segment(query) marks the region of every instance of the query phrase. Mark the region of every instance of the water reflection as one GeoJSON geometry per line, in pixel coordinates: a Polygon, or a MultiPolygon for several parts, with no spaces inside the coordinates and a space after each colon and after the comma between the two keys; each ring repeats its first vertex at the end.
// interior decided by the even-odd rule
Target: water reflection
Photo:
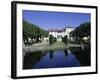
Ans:
{"type": "Polygon", "coordinates": [[[40,61],[42,57],[46,55],[47,54],[45,54],[41,52],[37,52],[33,53],[26,53],[26,56],[25,54],[23,62],[24,66],[23,64],[23,69],[29,69],[33,68],[32,65],[35,64],[40,61]]]}
{"type": "Polygon", "coordinates": [[[53,59],[53,56],[54,50],[50,50],[49,53],[50,59],[53,59]]]}
{"type": "Polygon", "coordinates": [[[70,49],[71,51],[76,57],[80,62],[80,66],[91,66],[91,51],[90,53],[91,49],[90,47],[84,47],[84,49],[72,47],[70,49]]]}
{"type": "Polygon", "coordinates": [[[33,68],[50,68],[63,67],[69,67],[80,66],[80,63],[79,62],[73,54],[69,54],[67,57],[65,56],[66,52],[65,54],[63,50],[58,50],[54,51],[54,53],[53,53],[49,53],[53,51],[50,51],[47,53],[46,54],[41,60],[34,65],[33,64],[33,68]],[[53,58],[51,58],[51,56],[52,55],[53,55],[53,58]],[[48,54],[52,54],[51,55],[50,55],[48,54]]]}
{"type": "Polygon", "coordinates": [[[66,48],[64,51],[66,58],[68,54],[68,50],[66,48]]]}
{"type": "Polygon", "coordinates": [[[90,66],[90,48],[85,48],[83,51],[81,48],[77,48],[73,47],[75,48],[70,48],[70,50],[64,49],[66,50],[56,50],[54,51],[52,50],[44,52],[40,51],[41,52],[26,53],[26,55],[24,57],[23,65],[23,69],[30,69],[45,68],[49,68],[64,67],[71,67],[86,66],[90,66]]]}

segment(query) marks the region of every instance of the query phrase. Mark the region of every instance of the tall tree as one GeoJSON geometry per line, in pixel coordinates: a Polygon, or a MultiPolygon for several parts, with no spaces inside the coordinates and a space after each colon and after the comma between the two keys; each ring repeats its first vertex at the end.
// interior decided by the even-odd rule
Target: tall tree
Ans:
{"type": "Polygon", "coordinates": [[[81,41],[83,37],[88,37],[89,36],[90,38],[91,34],[90,36],[91,30],[91,23],[90,22],[86,22],[82,24],[81,24],[74,30],[70,32],[70,36],[75,38],[76,41],[81,41]]]}
{"type": "Polygon", "coordinates": [[[49,37],[49,43],[50,45],[54,44],[54,38],[51,34],[49,37]]]}
{"type": "Polygon", "coordinates": [[[45,37],[48,36],[48,32],[42,29],[38,26],[28,22],[24,20],[23,21],[23,39],[24,43],[28,43],[28,39],[29,37],[32,41],[30,42],[34,43],[38,43],[40,38],[43,36],[45,37]],[[34,42],[33,40],[34,38],[34,42]]]}

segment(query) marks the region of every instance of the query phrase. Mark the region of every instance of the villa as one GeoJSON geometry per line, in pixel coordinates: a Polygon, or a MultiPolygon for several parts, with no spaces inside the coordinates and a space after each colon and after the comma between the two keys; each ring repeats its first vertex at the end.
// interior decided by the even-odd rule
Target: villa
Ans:
{"type": "MultiPolygon", "coordinates": [[[[66,34],[68,36],[68,40],[70,38],[69,33],[73,30],[75,29],[72,27],[66,27],[63,29],[58,29],[60,30],[56,29],[47,30],[49,31],[49,35],[53,35],[52,36],[57,38],[57,41],[62,41],[62,36],[63,38],[66,34]]],[[[47,37],[46,39],[48,39],[47,37]]]]}

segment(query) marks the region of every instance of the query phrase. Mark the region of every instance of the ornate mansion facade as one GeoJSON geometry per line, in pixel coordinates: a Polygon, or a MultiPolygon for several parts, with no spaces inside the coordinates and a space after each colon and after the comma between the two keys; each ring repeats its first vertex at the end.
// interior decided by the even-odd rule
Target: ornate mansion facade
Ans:
{"type": "Polygon", "coordinates": [[[50,30],[47,31],[49,31],[49,35],[53,35],[52,36],[57,38],[57,41],[61,41],[62,40],[62,36],[63,38],[66,34],[68,36],[68,40],[70,38],[69,33],[73,30],[75,29],[72,27],[65,27],[64,29],[56,30],[58,29],[52,30],[54,29],[50,30]]]}

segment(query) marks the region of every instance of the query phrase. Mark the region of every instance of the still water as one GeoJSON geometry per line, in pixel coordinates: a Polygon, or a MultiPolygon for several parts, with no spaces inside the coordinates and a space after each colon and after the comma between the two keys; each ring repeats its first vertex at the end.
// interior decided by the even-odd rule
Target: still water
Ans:
{"type": "Polygon", "coordinates": [[[73,67],[86,66],[90,66],[90,50],[88,49],[83,50],[79,49],[74,49],[76,50],[71,49],[69,50],[65,49],[67,50],[56,50],[52,51],[54,50],[48,51],[42,51],[36,52],[26,53],[25,57],[24,55],[23,65],[23,69],[37,69],[46,68],[50,68],[65,67],[73,67]]]}

